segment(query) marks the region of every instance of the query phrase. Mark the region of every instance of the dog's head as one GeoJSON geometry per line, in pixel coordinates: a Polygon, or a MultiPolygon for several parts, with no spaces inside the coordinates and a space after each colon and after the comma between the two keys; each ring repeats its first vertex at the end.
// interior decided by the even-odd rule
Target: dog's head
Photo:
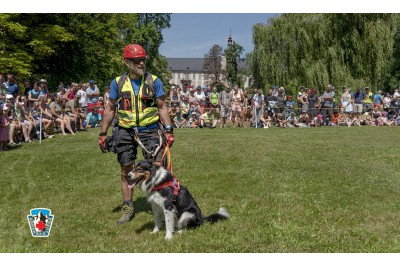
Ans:
{"type": "Polygon", "coordinates": [[[138,184],[148,179],[156,172],[159,166],[155,164],[150,160],[143,160],[136,163],[133,170],[128,174],[128,186],[130,189],[137,185],[138,184]]]}

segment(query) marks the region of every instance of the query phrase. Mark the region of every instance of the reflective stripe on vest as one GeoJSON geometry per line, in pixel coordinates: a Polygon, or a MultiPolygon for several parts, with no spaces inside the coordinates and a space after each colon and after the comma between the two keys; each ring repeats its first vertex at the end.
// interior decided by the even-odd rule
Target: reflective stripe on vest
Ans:
{"type": "MultiPolygon", "coordinates": [[[[147,83],[145,80],[143,74],[138,97],[136,97],[129,77],[127,76],[123,86],[121,90],[121,95],[118,100],[119,107],[118,112],[118,125],[124,128],[129,128],[137,126],[147,126],[159,122],[159,116],[158,109],[156,105],[155,97],[154,92],[150,94],[149,98],[143,99],[143,90],[149,90],[147,83]]],[[[152,75],[153,82],[158,78],[154,75],[152,75]]],[[[116,78],[116,84],[122,76],[120,76],[116,78]]]]}

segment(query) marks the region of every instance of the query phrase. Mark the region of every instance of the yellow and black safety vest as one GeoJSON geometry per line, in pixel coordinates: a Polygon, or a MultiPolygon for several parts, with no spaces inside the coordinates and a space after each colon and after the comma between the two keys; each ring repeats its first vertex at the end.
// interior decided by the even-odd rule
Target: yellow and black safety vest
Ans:
{"type": "Polygon", "coordinates": [[[139,126],[147,126],[159,122],[159,114],[156,102],[155,94],[153,86],[153,82],[157,79],[157,76],[146,73],[142,78],[138,96],[135,95],[129,76],[125,74],[116,78],[116,83],[123,86],[118,89],[118,112],[117,116],[119,127],[128,128],[139,126]],[[121,78],[125,78],[125,82],[123,84],[118,82],[121,78]]]}

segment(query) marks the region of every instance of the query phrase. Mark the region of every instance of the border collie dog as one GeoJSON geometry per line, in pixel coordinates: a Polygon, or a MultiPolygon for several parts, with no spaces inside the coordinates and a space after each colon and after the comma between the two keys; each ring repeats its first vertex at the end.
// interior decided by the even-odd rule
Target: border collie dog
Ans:
{"type": "Polygon", "coordinates": [[[229,219],[229,215],[226,209],[220,208],[217,213],[204,217],[196,202],[186,187],[182,186],[176,178],[162,166],[159,166],[148,160],[143,160],[136,163],[133,171],[128,174],[128,182],[130,188],[139,185],[142,192],[146,193],[148,202],[151,204],[155,226],[152,233],[158,232],[162,227],[163,221],[165,221],[166,229],[166,235],[164,239],[171,240],[175,228],[180,234],[183,228],[194,228],[199,226],[206,222],[214,223],[220,220],[229,219]]]}

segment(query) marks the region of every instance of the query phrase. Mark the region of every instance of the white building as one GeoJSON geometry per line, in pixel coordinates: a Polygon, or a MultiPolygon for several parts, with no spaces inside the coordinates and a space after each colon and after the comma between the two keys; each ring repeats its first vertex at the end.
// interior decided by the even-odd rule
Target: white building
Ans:
{"type": "MultiPolygon", "coordinates": [[[[206,79],[205,74],[203,70],[203,64],[204,58],[167,58],[168,64],[168,69],[172,74],[172,79],[168,82],[172,85],[179,85],[181,88],[189,86],[207,86],[213,82],[209,79],[206,79]]],[[[246,88],[251,85],[251,79],[247,77],[243,87],[246,88]]],[[[245,58],[239,62],[239,68],[245,68],[246,64],[245,58]]],[[[223,55],[223,66],[225,66],[225,58],[223,55]]]]}

